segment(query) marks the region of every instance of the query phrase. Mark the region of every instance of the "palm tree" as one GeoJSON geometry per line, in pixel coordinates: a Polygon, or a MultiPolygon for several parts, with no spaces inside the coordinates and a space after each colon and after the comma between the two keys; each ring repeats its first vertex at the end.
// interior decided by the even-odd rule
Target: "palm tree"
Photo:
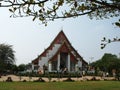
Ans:
{"type": "Polygon", "coordinates": [[[0,73],[2,73],[4,71],[10,70],[11,68],[11,64],[12,66],[15,62],[15,57],[14,52],[16,51],[13,51],[12,46],[13,45],[1,44],[0,45],[0,73]]]}

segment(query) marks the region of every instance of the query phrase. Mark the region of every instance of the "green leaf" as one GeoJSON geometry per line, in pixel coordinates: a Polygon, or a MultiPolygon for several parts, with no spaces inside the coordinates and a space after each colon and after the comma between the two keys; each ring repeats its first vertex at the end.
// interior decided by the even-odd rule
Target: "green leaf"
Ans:
{"type": "Polygon", "coordinates": [[[50,14],[52,12],[48,10],[47,9],[47,14],[50,14]]]}
{"type": "Polygon", "coordinates": [[[13,13],[14,11],[11,9],[8,10],[13,13]]]}
{"type": "Polygon", "coordinates": [[[38,4],[39,7],[43,7],[42,6],[41,2],[40,4],[38,4]]]}
{"type": "Polygon", "coordinates": [[[75,1],[74,6],[77,7],[77,1],[75,1]]]}
{"type": "Polygon", "coordinates": [[[18,9],[16,7],[13,8],[14,12],[18,9]]]}
{"type": "Polygon", "coordinates": [[[118,22],[116,22],[115,25],[120,27],[120,23],[118,22]]]}
{"type": "Polygon", "coordinates": [[[103,38],[104,42],[106,39],[104,36],[103,38]]]}
{"type": "Polygon", "coordinates": [[[84,4],[82,4],[81,8],[82,12],[83,12],[85,8],[84,4]]]}
{"type": "Polygon", "coordinates": [[[42,9],[41,10],[40,8],[39,13],[42,13],[42,9]]]}
{"type": "Polygon", "coordinates": [[[45,26],[47,26],[47,23],[45,23],[45,26]]]}
{"type": "Polygon", "coordinates": [[[33,21],[38,17],[34,16],[33,21]]]}
{"type": "Polygon", "coordinates": [[[64,0],[59,0],[58,5],[58,6],[62,6],[64,2],[64,0]]]}
{"type": "Polygon", "coordinates": [[[55,4],[53,7],[53,10],[55,10],[55,4]]]}
{"type": "Polygon", "coordinates": [[[40,17],[39,20],[43,22],[45,20],[44,17],[40,17]]]}
{"type": "Polygon", "coordinates": [[[102,45],[101,49],[105,48],[103,47],[102,45]]]}
{"type": "Polygon", "coordinates": [[[26,13],[28,14],[32,11],[30,9],[27,9],[26,13]]]}
{"type": "Polygon", "coordinates": [[[44,3],[39,3],[38,6],[40,7],[44,7],[44,3]]]}
{"type": "Polygon", "coordinates": [[[111,41],[112,40],[108,39],[108,43],[111,43],[111,41]]]}
{"type": "Polygon", "coordinates": [[[31,0],[28,2],[33,3],[34,3],[34,0],[31,0]]]}

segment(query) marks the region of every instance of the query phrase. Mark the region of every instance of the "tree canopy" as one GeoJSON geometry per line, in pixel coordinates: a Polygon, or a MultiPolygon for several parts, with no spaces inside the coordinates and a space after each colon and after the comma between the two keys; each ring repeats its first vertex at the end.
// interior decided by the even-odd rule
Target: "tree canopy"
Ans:
{"type": "MultiPolygon", "coordinates": [[[[118,17],[120,16],[120,0],[0,0],[0,7],[10,7],[9,10],[9,11],[13,13],[11,16],[12,17],[25,17],[32,16],[33,18],[33,22],[36,19],[38,19],[43,23],[46,25],[48,21],[54,21],[52,20],[63,18],[63,19],[67,18],[76,17],[80,16],[85,15],[89,16],[90,19],[94,18],[99,19],[109,18],[118,17]]],[[[114,23],[118,26],[120,26],[120,20],[119,20],[114,23]]]]}
{"type": "Polygon", "coordinates": [[[11,65],[14,65],[15,61],[14,49],[13,51],[12,46],[13,45],[1,44],[0,45],[0,72],[7,71],[5,70],[10,70],[12,68],[11,65]]]}
{"type": "Polygon", "coordinates": [[[24,64],[20,64],[18,67],[18,71],[25,71],[26,69],[26,65],[24,64]]]}
{"type": "Polygon", "coordinates": [[[91,65],[95,67],[95,68],[99,68],[102,72],[103,71],[107,72],[112,73],[112,70],[115,69],[115,70],[120,72],[120,58],[119,58],[115,55],[107,53],[106,54],[105,53],[101,59],[96,61],[96,62],[91,63],[91,65]]]}

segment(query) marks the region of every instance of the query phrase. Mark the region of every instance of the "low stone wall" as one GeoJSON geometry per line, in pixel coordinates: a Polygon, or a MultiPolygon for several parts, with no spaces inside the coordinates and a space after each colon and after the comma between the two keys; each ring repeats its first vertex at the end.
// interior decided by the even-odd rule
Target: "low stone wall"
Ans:
{"type": "MultiPolygon", "coordinates": [[[[39,77],[30,77],[20,76],[22,77],[13,75],[8,75],[6,76],[1,76],[0,81],[2,82],[3,80],[3,82],[7,80],[9,76],[10,78],[11,76],[12,81],[35,81],[39,79],[39,77]]],[[[97,76],[82,76],[84,77],[76,78],[78,77],[74,78],[71,78],[72,80],[77,81],[83,81],[96,80],[115,80],[115,78],[113,77],[106,77],[102,78],[97,76]]],[[[44,82],[49,82],[50,81],[54,82],[59,81],[63,81],[67,79],[68,78],[43,78],[45,77],[41,78],[46,81],[44,82]]]]}

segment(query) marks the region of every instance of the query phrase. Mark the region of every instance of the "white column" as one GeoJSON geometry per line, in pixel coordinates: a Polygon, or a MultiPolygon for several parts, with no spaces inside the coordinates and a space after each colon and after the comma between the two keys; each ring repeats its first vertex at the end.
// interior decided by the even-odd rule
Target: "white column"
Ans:
{"type": "Polygon", "coordinates": [[[32,64],[32,69],[34,72],[34,64],[32,64]]]}
{"type": "Polygon", "coordinates": [[[70,70],[70,54],[68,54],[68,68],[67,66],[69,72],[70,70]]]}
{"type": "Polygon", "coordinates": [[[75,71],[78,71],[79,70],[78,63],[76,63],[75,66],[75,71]]]}
{"type": "Polygon", "coordinates": [[[57,67],[58,72],[60,69],[60,54],[58,54],[58,58],[57,67]]]}
{"type": "Polygon", "coordinates": [[[82,67],[82,61],[78,60],[78,67],[82,67]]]}
{"type": "Polygon", "coordinates": [[[49,63],[49,66],[48,69],[50,73],[52,70],[52,65],[50,61],[49,63]]]}

